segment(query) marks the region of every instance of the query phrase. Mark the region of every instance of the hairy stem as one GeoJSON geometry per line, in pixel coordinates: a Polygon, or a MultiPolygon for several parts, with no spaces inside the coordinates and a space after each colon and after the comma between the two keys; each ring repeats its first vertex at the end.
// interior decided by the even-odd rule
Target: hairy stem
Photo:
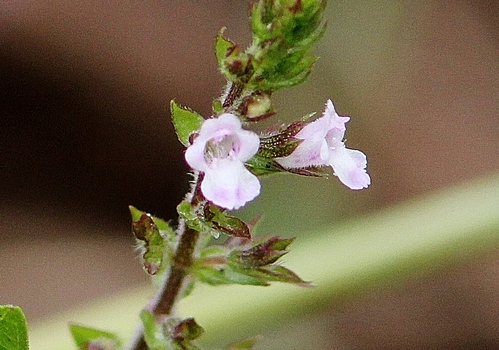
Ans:
{"type": "Polygon", "coordinates": [[[229,107],[233,106],[243,91],[243,87],[240,83],[236,83],[232,82],[231,84],[230,82],[230,86],[223,102],[223,106],[225,109],[229,109],[229,107]]]}
{"type": "Polygon", "coordinates": [[[195,249],[200,233],[185,226],[185,228],[178,246],[173,266],[170,269],[168,278],[165,282],[165,286],[162,289],[152,311],[153,315],[168,315],[170,314],[180,292],[182,287],[183,282],[187,274],[187,269],[189,269],[193,262],[195,249]]]}
{"type": "MultiPolygon", "coordinates": [[[[193,263],[195,250],[201,233],[190,228],[181,222],[179,229],[179,239],[172,265],[169,269],[167,278],[154,299],[152,304],[149,308],[153,315],[158,316],[166,316],[171,315],[173,309],[180,296],[184,284],[185,278],[188,274],[188,270],[193,263]]],[[[143,331],[140,329],[128,348],[131,350],[147,350],[148,348],[143,336],[143,331]]],[[[187,197],[193,203],[196,199],[196,193],[199,189],[199,185],[201,178],[195,174],[195,181],[190,192],[187,197]]]]}

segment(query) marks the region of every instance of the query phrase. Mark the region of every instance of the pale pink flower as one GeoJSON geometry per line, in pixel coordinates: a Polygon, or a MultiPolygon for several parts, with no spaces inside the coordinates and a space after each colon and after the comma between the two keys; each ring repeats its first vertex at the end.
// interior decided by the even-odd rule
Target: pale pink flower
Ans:
{"type": "Polygon", "coordinates": [[[201,184],[201,191],[206,199],[221,207],[231,210],[239,208],[256,197],[260,192],[260,183],[257,177],[246,169],[244,162],[253,157],[258,150],[260,141],[256,133],[243,129],[239,118],[232,114],[226,113],[215,118],[204,121],[198,135],[191,146],[186,149],[185,159],[191,167],[204,173],[204,177],[201,184]]]}
{"type": "Polygon", "coordinates": [[[346,129],[345,124],[349,121],[350,117],[340,117],[336,112],[332,102],[329,99],[326,104],[326,108],[322,116],[316,120],[308,124],[294,136],[303,140],[293,152],[291,155],[283,158],[276,159],[279,164],[286,168],[303,168],[313,166],[331,166],[335,175],[348,187],[355,190],[366,188],[370,185],[371,180],[366,171],[367,161],[365,154],[360,151],[346,148],[343,140],[346,129]]]}

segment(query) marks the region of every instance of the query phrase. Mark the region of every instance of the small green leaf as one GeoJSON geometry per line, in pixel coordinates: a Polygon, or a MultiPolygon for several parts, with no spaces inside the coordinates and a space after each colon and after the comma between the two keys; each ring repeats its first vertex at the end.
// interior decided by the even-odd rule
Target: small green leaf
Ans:
{"type": "Polygon", "coordinates": [[[173,247],[175,239],[175,234],[172,228],[164,220],[154,217],[147,213],[138,210],[130,205],[130,211],[133,219],[136,218],[132,223],[132,230],[142,251],[142,257],[144,261],[144,268],[150,275],[155,275],[165,270],[168,262],[167,258],[173,254],[173,247]]]}
{"type": "Polygon", "coordinates": [[[130,205],[129,206],[129,210],[131,214],[132,220],[133,221],[138,221],[144,212],[130,205]]]}
{"type": "Polygon", "coordinates": [[[228,266],[222,268],[218,268],[206,266],[196,267],[191,268],[192,273],[202,282],[211,285],[218,285],[235,284],[248,285],[267,286],[270,284],[262,279],[258,276],[254,277],[234,270],[228,266]]]}
{"type": "Polygon", "coordinates": [[[223,36],[223,34],[226,28],[224,26],[219,32],[216,38],[215,45],[215,52],[218,63],[220,68],[223,69],[224,67],[225,58],[227,57],[227,54],[230,49],[234,48],[235,44],[231,41],[227,39],[223,36]]]}
{"type": "Polygon", "coordinates": [[[251,239],[251,236],[249,228],[243,221],[235,217],[227,215],[226,213],[216,206],[207,204],[205,207],[205,217],[209,217],[215,228],[223,232],[228,235],[238,237],[244,238],[251,239]]]}
{"type": "Polygon", "coordinates": [[[222,256],[226,256],[228,252],[226,248],[222,246],[216,245],[212,245],[202,249],[200,253],[200,258],[205,258],[222,256]]]}
{"type": "Polygon", "coordinates": [[[224,109],[223,108],[223,104],[221,100],[219,99],[215,99],[212,106],[213,115],[218,115],[222,113],[224,109]]]}
{"type": "Polygon", "coordinates": [[[183,200],[177,207],[177,211],[180,217],[180,218],[184,219],[188,227],[199,232],[208,233],[212,234],[213,236],[217,238],[219,234],[219,231],[215,230],[211,222],[206,221],[198,216],[193,208],[189,202],[183,200]]]}
{"type": "Polygon", "coordinates": [[[186,147],[190,146],[189,138],[191,135],[199,130],[204,120],[202,116],[186,107],[178,105],[173,99],[170,104],[171,110],[172,118],[176,133],[180,142],[186,147]]]}
{"type": "Polygon", "coordinates": [[[0,305],[0,350],[28,350],[28,337],[26,319],[20,307],[9,305],[0,305]]]}
{"type": "Polygon", "coordinates": [[[76,324],[70,324],[69,328],[72,336],[78,348],[82,350],[91,349],[96,349],[95,345],[99,344],[101,349],[118,349],[121,345],[121,341],[115,334],[105,331],[84,326],[76,324]]]}
{"type": "Polygon", "coordinates": [[[275,250],[277,251],[279,250],[284,251],[290,244],[294,242],[295,238],[285,238],[283,239],[278,237],[274,237],[265,242],[264,246],[265,246],[269,249],[275,250]]]}
{"type": "Polygon", "coordinates": [[[177,211],[180,217],[185,219],[186,220],[195,220],[196,216],[193,214],[192,209],[191,203],[187,201],[182,201],[177,207],[177,211]]]}
{"type": "Polygon", "coordinates": [[[236,237],[228,240],[225,246],[212,248],[212,247],[205,248],[203,256],[195,260],[190,272],[196,276],[201,282],[212,285],[234,284],[268,286],[272,282],[281,282],[297,284],[305,286],[310,285],[293,272],[277,263],[278,259],[288,253],[287,247],[293,242],[294,238],[285,239],[277,237],[255,241],[247,240],[236,242],[241,239],[236,237]]]}
{"type": "Polygon", "coordinates": [[[144,339],[147,345],[149,350],[168,350],[169,348],[167,340],[165,339],[160,326],[158,326],[153,315],[150,311],[143,309],[140,314],[140,317],[142,321],[144,329],[144,339]]]}
{"type": "Polygon", "coordinates": [[[305,286],[311,286],[310,282],[305,281],[299,277],[296,273],[285,267],[280,265],[270,265],[260,270],[266,275],[268,281],[280,282],[291,283],[300,285],[305,286]]]}

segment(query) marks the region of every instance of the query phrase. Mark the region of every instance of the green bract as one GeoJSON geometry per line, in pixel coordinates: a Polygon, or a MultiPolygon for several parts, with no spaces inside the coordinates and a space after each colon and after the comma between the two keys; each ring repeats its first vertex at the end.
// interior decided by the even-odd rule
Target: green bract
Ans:
{"type": "Polygon", "coordinates": [[[216,38],[215,47],[215,52],[218,64],[219,64],[220,69],[224,69],[225,67],[224,60],[235,47],[237,45],[231,41],[223,36],[223,34],[226,28],[222,28],[219,32],[216,38]]]}

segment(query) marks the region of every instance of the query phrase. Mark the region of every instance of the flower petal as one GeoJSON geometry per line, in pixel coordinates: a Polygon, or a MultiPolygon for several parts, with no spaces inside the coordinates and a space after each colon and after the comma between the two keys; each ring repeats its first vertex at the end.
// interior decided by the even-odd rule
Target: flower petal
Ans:
{"type": "Polygon", "coordinates": [[[326,107],[323,113],[324,118],[325,117],[330,118],[331,122],[331,125],[329,129],[337,129],[341,131],[345,131],[346,129],[345,125],[350,119],[350,117],[342,117],[338,115],[333,104],[331,100],[329,99],[326,104],[326,107]]]}
{"type": "Polygon", "coordinates": [[[187,148],[184,156],[186,161],[191,168],[201,171],[205,171],[208,169],[208,165],[206,161],[205,154],[205,149],[206,141],[198,140],[199,137],[195,139],[193,144],[187,148]]]}
{"type": "Polygon", "coordinates": [[[366,173],[367,159],[365,154],[357,150],[348,149],[344,147],[341,147],[332,152],[329,162],[333,169],[334,173],[339,179],[344,184],[351,189],[358,190],[368,187],[371,183],[370,176],[366,173]]]}
{"type": "Polygon", "coordinates": [[[248,171],[245,167],[243,163],[225,160],[219,163],[215,169],[211,169],[206,173],[201,185],[201,190],[205,198],[219,206],[231,210],[238,209],[248,202],[255,198],[260,192],[260,183],[257,177],[248,171]]]}
{"type": "Polygon", "coordinates": [[[316,140],[306,139],[294,150],[292,154],[286,157],[282,158],[277,158],[276,161],[282,166],[286,168],[303,168],[311,166],[318,166],[325,165],[328,159],[329,151],[327,145],[323,139],[316,140]]]}
{"type": "Polygon", "coordinates": [[[222,138],[241,129],[241,123],[238,117],[232,114],[228,113],[224,113],[217,118],[207,119],[202,125],[199,133],[199,137],[201,142],[205,142],[209,139],[214,138],[222,138]]]}
{"type": "Polygon", "coordinates": [[[259,148],[260,144],[260,138],[256,133],[242,129],[236,132],[240,142],[240,148],[237,157],[241,162],[245,162],[254,156],[257,152],[259,148]]]}

